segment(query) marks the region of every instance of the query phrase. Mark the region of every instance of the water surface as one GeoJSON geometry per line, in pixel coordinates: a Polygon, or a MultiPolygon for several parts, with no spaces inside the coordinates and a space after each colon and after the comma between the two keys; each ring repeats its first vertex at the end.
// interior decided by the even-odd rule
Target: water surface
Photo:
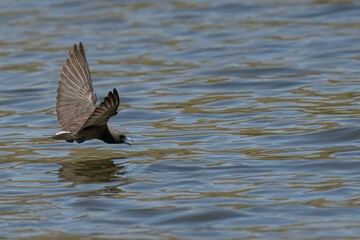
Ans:
{"type": "Polygon", "coordinates": [[[360,235],[359,170],[359,134],[360,4],[356,1],[248,1],[244,3],[237,1],[47,1],[1,1],[0,6],[0,137],[0,236],[6,238],[72,238],[163,239],[277,239],[281,238],[302,239],[316,238],[353,239],[360,235]],[[80,144],[46,140],[58,129],[55,110],[56,87],[60,70],[73,43],[84,42],[96,92],[100,101],[114,86],[120,91],[121,105],[120,113],[109,122],[135,140],[134,146],[108,145],[97,140],[80,144]]]}

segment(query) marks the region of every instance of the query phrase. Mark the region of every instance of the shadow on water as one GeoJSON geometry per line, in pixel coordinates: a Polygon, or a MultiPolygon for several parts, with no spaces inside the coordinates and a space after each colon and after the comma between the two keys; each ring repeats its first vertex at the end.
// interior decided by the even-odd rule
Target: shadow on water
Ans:
{"type": "Polygon", "coordinates": [[[64,181],[71,182],[76,185],[77,184],[95,183],[106,182],[117,181],[126,174],[125,166],[116,164],[114,162],[112,159],[101,159],[95,160],[82,161],[71,163],[70,162],[64,163],[59,163],[63,166],[59,170],[59,177],[63,179],[64,181]]]}

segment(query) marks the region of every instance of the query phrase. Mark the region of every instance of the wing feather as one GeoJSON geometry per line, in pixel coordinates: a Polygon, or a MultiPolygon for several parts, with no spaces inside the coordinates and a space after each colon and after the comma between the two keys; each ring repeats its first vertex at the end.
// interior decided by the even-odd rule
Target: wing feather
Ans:
{"type": "Polygon", "coordinates": [[[74,132],[78,131],[85,123],[94,110],[95,110],[96,96],[93,90],[92,82],[84,48],[82,43],[80,42],[78,47],[75,43],[72,50],[69,51],[69,55],[62,69],[58,85],[57,94],[56,110],[58,121],[63,130],[74,132]]]}
{"type": "Polygon", "coordinates": [[[120,103],[119,95],[118,94],[117,90],[114,88],[112,92],[110,91],[103,101],[96,108],[87,120],[85,124],[83,125],[82,129],[92,126],[101,126],[107,124],[109,118],[117,114],[117,110],[120,103]]]}

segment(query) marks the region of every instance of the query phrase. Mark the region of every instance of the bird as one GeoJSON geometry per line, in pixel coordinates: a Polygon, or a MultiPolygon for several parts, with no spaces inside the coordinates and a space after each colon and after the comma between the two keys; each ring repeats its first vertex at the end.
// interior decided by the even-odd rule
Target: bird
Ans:
{"type": "Polygon", "coordinates": [[[94,92],[89,68],[83,44],[80,41],[79,45],[74,44],[73,48],[69,52],[68,56],[60,74],[57,91],[56,106],[57,119],[62,129],[55,133],[51,138],[57,140],[65,140],[72,143],[73,142],[82,143],[87,140],[98,139],[110,144],[120,144],[122,143],[130,145],[134,141],[119,131],[109,126],[108,121],[111,117],[116,115],[120,102],[118,91],[114,87],[97,107],[96,105],[97,97],[94,92]]]}

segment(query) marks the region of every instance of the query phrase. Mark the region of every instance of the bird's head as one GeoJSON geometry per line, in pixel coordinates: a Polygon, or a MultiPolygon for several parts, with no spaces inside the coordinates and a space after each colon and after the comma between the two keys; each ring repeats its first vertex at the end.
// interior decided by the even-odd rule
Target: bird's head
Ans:
{"type": "Polygon", "coordinates": [[[102,136],[101,140],[102,140],[107,143],[114,144],[121,144],[123,143],[131,146],[134,141],[133,140],[117,130],[107,125],[108,132],[107,130],[102,136]]]}
{"type": "Polygon", "coordinates": [[[119,139],[117,143],[124,143],[131,146],[134,141],[130,138],[123,134],[121,134],[120,136],[119,134],[119,139]]]}

